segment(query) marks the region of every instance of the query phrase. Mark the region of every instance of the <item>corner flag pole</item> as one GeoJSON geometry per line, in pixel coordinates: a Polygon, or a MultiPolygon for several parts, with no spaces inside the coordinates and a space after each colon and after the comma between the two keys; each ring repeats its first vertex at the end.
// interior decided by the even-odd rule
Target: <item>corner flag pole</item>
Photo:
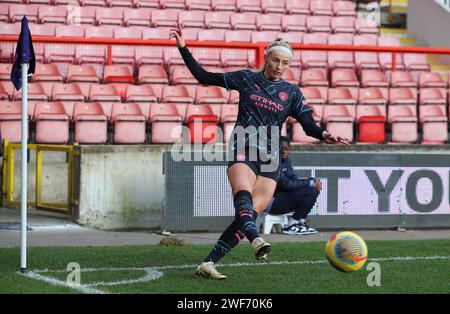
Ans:
{"type": "Polygon", "coordinates": [[[25,15],[21,22],[21,30],[18,41],[11,73],[11,80],[17,91],[22,87],[22,112],[21,116],[22,120],[21,137],[21,155],[22,159],[21,170],[21,267],[21,272],[26,272],[27,266],[27,151],[28,129],[27,103],[28,99],[28,76],[34,74],[35,70],[35,58],[31,35],[28,26],[28,20],[25,15]]]}
{"type": "Polygon", "coordinates": [[[28,122],[27,120],[28,82],[27,76],[28,72],[28,63],[21,63],[22,73],[22,80],[23,84],[22,89],[22,125],[21,132],[22,130],[21,149],[21,220],[21,271],[22,273],[26,272],[27,264],[27,148],[28,122]]]}

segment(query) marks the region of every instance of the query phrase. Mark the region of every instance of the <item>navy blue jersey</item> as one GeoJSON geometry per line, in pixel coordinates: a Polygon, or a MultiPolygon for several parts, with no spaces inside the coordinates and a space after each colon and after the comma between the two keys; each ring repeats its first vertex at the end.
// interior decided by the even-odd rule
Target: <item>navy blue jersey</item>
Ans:
{"type": "Polygon", "coordinates": [[[315,123],[311,113],[312,109],[307,104],[307,102],[300,90],[299,87],[283,80],[273,81],[266,79],[261,71],[243,70],[225,73],[213,73],[205,71],[196,61],[192,56],[188,49],[185,47],[179,50],[187,66],[196,79],[202,84],[207,85],[214,85],[223,87],[229,90],[237,90],[240,95],[238,116],[235,128],[239,126],[244,128],[251,127],[255,127],[256,131],[244,137],[230,139],[230,143],[232,147],[252,146],[256,142],[251,139],[257,137],[256,145],[260,148],[265,149],[274,157],[279,157],[279,147],[274,151],[270,150],[271,136],[271,132],[264,130],[268,137],[261,138],[260,134],[264,127],[278,127],[278,131],[276,136],[280,136],[282,126],[286,119],[290,116],[294,118],[301,124],[307,135],[320,139],[324,130],[315,123]]]}

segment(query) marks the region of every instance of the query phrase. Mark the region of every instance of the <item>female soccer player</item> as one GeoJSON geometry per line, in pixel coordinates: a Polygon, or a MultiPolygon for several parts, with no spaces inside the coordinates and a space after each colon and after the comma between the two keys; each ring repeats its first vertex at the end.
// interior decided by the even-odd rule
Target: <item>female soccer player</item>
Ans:
{"type": "Polygon", "coordinates": [[[301,124],[307,135],[323,140],[327,143],[347,143],[345,139],[336,136],[316,125],[305,99],[298,86],[288,83],[281,78],[292,61],[293,51],[288,42],[279,38],[266,48],[263,70],[259,71],[243,70],[225,73],[212,73],[205,70],[198,64],[186,46],[182,34],[181,26],[170,31],[170,38],[175,38],[180,53],[187,67],[200,84],[221,86],[229,90],[237,90],[240,94],[238,117],[230,143],[232,159],[228,165],[227,176],[232,189],[235,211],[235,219],[222,234],[213,249],[196,270],[197,275],[212,279],[223,279],[227,277],[215,270],[215,264],[245,237],[249,240],[255,256],[257,260],[265,259],[267,254],[271,249],[271,245],[258,235],[255,219],[258,213],[262,213],[271,200],[275,190],[280,171],[279,139],[281,127],[288,116],[292,116],[301,124]],[[276,129],[275,136],[270,130],[276,129]]]}

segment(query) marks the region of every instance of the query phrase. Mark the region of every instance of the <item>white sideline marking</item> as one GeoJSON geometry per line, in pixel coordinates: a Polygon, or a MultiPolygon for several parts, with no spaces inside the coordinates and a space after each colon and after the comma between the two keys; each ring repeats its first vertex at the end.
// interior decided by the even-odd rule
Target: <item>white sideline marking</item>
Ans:
{"type": "MultiPolygon", "coordinates": [[[[128,267],[114,268],[84,268],[80,269],[80,273],[87,272],[128,271],[145,271],[146,275],[136,279],[116,281],[106,282],[96,282],[89,284],[80,285],[76,286],[70,285],[66,282],[50,276],[40,275],[43,273],[54,272],[58,273],[67,272],[67,270],[61,270],[39,269],[23,274],[19,272],[17,273],[27,277],[46,282],[54,285],[67,287],[75,289],[83,293],[92,294],[103,294],[107,292],[93,288],[91,287],[102,286],[107,286],[124,285],[145,282],[158,279],[162,277],[164,273],[158,270],[171,269],[193,269],[197,267],[197,264],[186,264],[182,265],[169,265],[146,267],[128,267]]],[[[216,267],[236,267],[286,265],[322,264],[329,262],[325,260],[290,261],[277,261],[269,262],[220,264],[216,267]]],[[[401,256],[397,257],[368,258],[368,261],[406,261],[429,260],[450,260],[450,256],[406,256],[404,257],[401,256]]]]}

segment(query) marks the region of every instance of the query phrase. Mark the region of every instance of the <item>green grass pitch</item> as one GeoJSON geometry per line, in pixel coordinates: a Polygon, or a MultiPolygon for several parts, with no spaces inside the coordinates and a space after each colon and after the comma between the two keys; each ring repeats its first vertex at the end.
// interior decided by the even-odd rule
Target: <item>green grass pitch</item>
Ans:
{"type": "Polygon", "coordinates": [[[208,253],[213,245],[191,245],[183,247],[142,246],[98,247],[30,247],[28,254],[28,269],[31,273],[26,276],[18,272],[20,263],[20,248],[0,248],[0,293],[144,293],[161,294],[192,293],[196,294],[213,293],[275,294],[336,293],[450,293],[450,240],[425,240],[423,241],[368,241],[369,259],[362,269],[355,273],[341,273],[332,268],[325,259],[324,250],[325,242],[291,243],[275,243],[267,262],[259,262],[254,259],[250,246],[244,241],[219,263],[218,270],[228,276],[224,281],[211,281],[193,275],[195,267],[208,253]],[[69,262],[76,262],[81,266],[80,279],[81,285],[74,288],[67,285],[66,280],[69,274],[66,268],[69,262]],[[371,271],[365,266],[374,261],[380,264],[380,286],[370,287],[367,283],[367,278],[371,271]]]}

